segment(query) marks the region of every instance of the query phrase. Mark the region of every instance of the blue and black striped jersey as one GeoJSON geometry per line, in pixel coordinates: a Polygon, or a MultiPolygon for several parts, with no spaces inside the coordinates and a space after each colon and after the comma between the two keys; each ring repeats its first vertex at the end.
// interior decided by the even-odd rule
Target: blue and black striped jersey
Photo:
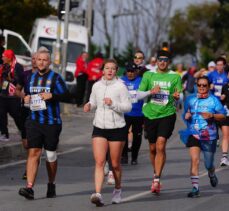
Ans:
{"type": "Polygon", "coordinates": [[[46,105],[47,109],[46,110],[36,111],[31,111],[31,115],[30,116],[31,120],[37,121],[41,124],[47,124],[51,125],[56,124],[60,124],[62,123],[60,115],[59,95],[60,96],[62,96],[69,92],[68,91],[65,83],[62,77],[57,73],[51,70],[44,74],[45,75],[40,75],[39,72],[36,72],[31,75],[31,78],[29,84],[29,93],[30,95],[37,94],[45,92],[52,93],[52,99],[46,101],[46,105]]]}

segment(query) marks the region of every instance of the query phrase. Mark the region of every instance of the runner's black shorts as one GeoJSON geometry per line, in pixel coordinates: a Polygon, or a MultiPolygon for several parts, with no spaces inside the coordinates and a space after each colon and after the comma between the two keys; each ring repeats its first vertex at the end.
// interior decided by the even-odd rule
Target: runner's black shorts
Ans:
{"type": "Polygon", "coordinates": [[[126,139],[127,129],[126,127],[121,128],[109,129],[102,129],[94,126],[92,134],[92,138],[99,137],[101,137],[107,139],[107,141],[118,141],[125,142],[126,139]]]}
{"type": "Polygon", "coordinates": [[[166,117],[155,119],[148,119],[146,116],[144,119],[144,128],[145,138],[148,139],[149,143],[152,144],[156,143],[157,138],[159,137],[163,137],[167,139],[171,136],[174,129],[176,118],[176,114],[172,114],[172,115],[166,117]]]}
{"type": "Polygon", "coordinates": [[[26,129],[28,144],[28,148],[44,148],[45,150],[52,151],[56,151],[59,141],[59,136],[61,132],[62,128],[62,125],[60,125],[54,124],[56,125],[39,124],[38,122],[30,120],[27,120],[26,123],[26,129]]]}
{"type": "Polygon", "coordinates": [[[216,150],[217,140],[210,140],[212,141],[205,140],[199,140],[194,137],[195,136],[190,135],[188,138],[188,140],[186,146],[187,148],[194,147],[198,147],[203,151],[215,153],[216,150]]]}

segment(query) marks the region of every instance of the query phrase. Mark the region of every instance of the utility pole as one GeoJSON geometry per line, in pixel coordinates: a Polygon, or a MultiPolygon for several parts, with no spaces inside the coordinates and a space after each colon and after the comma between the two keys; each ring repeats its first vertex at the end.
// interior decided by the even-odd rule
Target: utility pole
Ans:
{"type": "Polygon", "coordinates": [[[130,12],[120,13],[112,15],[112,28],[111,41],[111,45],[110,47],[109,58],[111,58],[111,60],[114,56],[114,41],[115,25],[115,19],[121,16],[127,16],[134,15],[138,14],[138,11],[134,12],[130,12]]]}
{"type": "Polygon", "coordinates": [[[65,79],[65,72],[67,65],[67,54],[68,38],[68,33],[69,17],[70,1],[71,0],[65,0],[65,8],[64,25],[64,33],[63,44],[62,59],[63,57],[62,62],[62,75],[65,79]]]}

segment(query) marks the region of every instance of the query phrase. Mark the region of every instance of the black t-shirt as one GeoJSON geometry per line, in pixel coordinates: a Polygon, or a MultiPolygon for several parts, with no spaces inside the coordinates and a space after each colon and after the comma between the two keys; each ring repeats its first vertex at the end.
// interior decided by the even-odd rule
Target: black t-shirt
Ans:
{"type": "Polygon", "coordinates": [[[15,97],[10,94],[16,86],[18,84],[22,84],[23,82],[23,74],[24,70],[22,65],[18,63],[16,63],[14,69],[14,74],[11,73],[11,80],[8,76],[10,72],[10,66],[6,64],[3,67],[3,69],[1,81],[1,86],[0,95],[6,97],[15,97]]]}

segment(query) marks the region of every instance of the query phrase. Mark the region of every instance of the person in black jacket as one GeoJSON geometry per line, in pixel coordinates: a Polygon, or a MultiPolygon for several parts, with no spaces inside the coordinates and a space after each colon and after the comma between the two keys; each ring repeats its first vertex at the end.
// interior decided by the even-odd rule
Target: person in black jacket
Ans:
{"type": "Polygon", "coordinates": [[[19,98],[15,95],[16,90],[16,86],[22,79],[23,81],[23,66],[18,63],[17,63],[14,52],[11,50],[5,50],[2,55],[3,63],[3,64],[0,71],[0,117],[1,133],[0,140],[3,141],[9,141],[9,134],[7,124],[7,114],[9,113],[12,117],[13,118],[18,129],[21,131],[22,126],[21,119],[21,99],[19,98]]]}

